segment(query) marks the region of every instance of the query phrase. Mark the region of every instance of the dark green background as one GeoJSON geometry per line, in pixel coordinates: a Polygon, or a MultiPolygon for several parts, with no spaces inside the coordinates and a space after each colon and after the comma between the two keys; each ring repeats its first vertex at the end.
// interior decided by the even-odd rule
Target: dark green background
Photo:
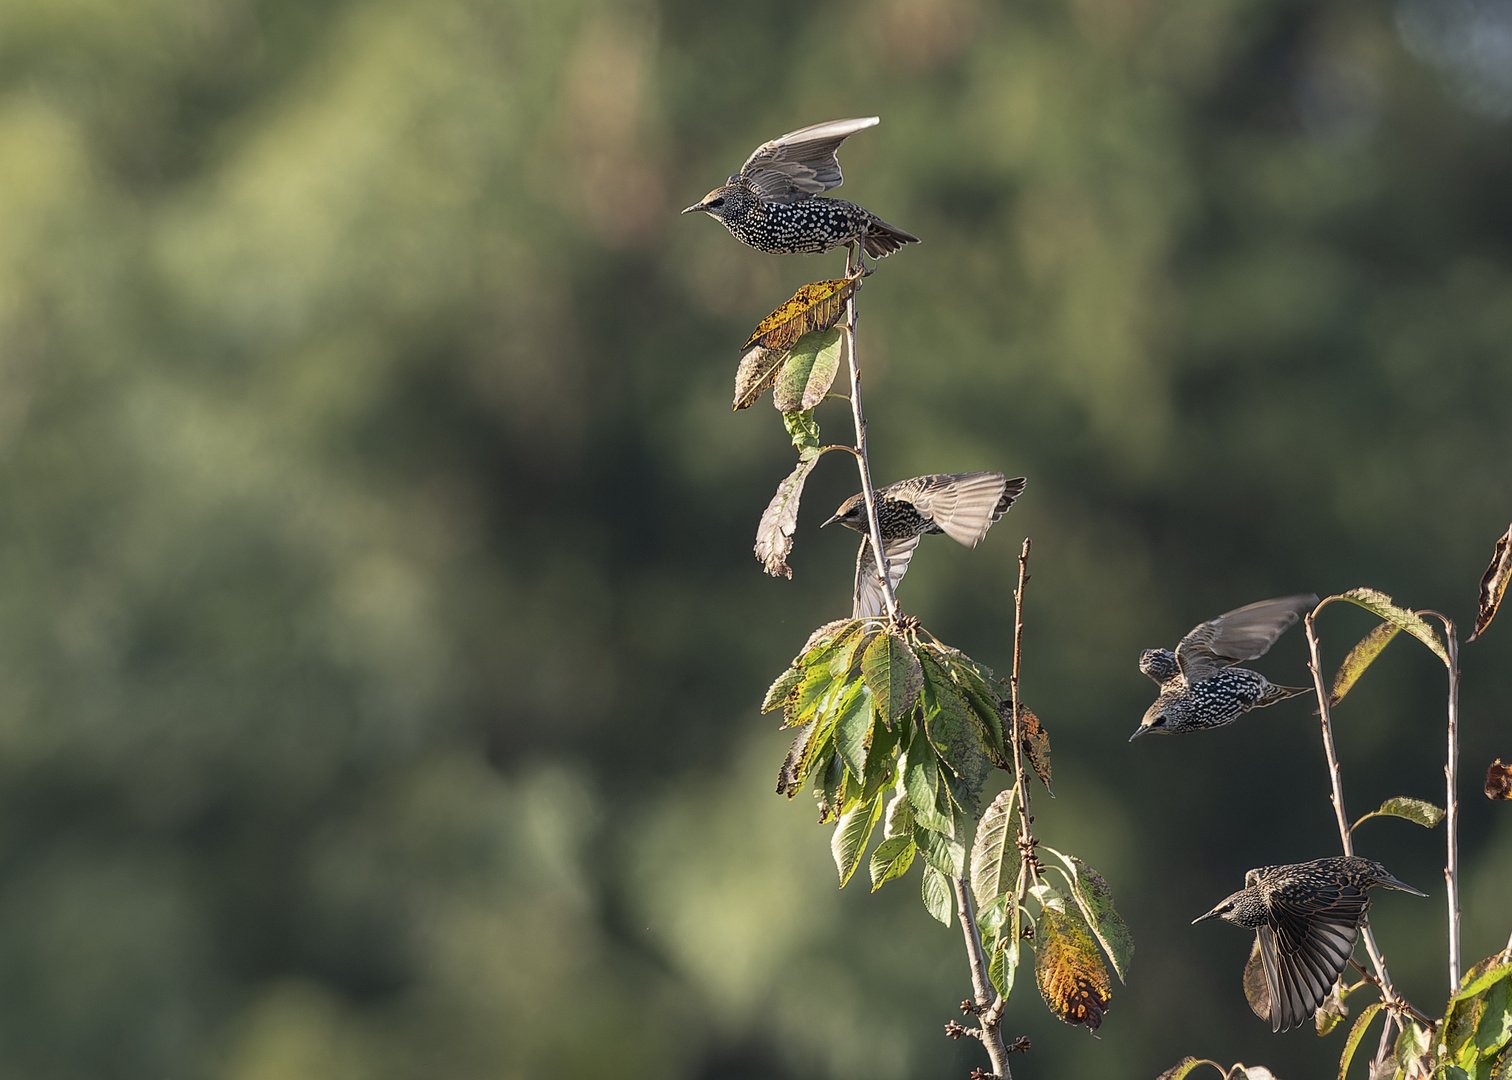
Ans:
{"type": "MultiPolygon", "coordinates": [[[[812,479],[789,582],[766,579],[749,553],[756,519],[793,453],[768,405],[730,414],[731,377],[745,333],[798,283],[838,273],[842,256],[773,258],[740,246],[710,219],[677,217],[767,137],[828,118],[879,113],[884,123],[845,146],[846,195],[925,239],[884,263],[858,299],[878,481],[926,472],[997,469],[1031,478],[1026,495],[978,551],[927,539],[901,597],[939,636],[1004,669],[1017,542],[1034,537],[1023,692],[1052,732],[1058,800],[1035,803],[1046,841],[1084,856],[1112,882],[1139,949],[1097,1040],[1050,1017],[1025,977],[1006,1022],[1035,1041],[1019,1077],[1151,1077],[1185,1053],[1270,1065],[1289,1080],[1330,1074],[1343,1036],[1273,1035],[1246,1010],[1238,980],[1249,942],[1231,927],[1186,925],[1258,866],[1336,851],[1321,751],[1306,701],[1289,702],[1207,736],[1125,743],[1153,693],[1134,658],[1221,611],[1274,594],[1370,585],[1467,622],[1492,542],[1512,517],[1512,60],[1494,48],[1507,3],[1212,0],[851,0],[847,2],[12,0],[0,6],[0,1078],[959,1078],[985,1058],[941,1034],[968,986],[959,932],[929,921],[914,875],[872,897],[860,881],[841,894],[812,804],[771,794],[785,739],[755,703],[813,626],[846,612],[855,538],[814,527],[856,483],[837,456],[812,479]]],[[[1352,814],[1396,793],[1442,799],[1442,673],[1423,648],[1395,642],[1336,717],[1352,814]]],[[[1512,811],[1478,794],[1486,762],[1512,753],[1512,624],[1465,648],[1465,956],[1499,949],[1512,925],[1512,811]]],[[[1381,896],[1374,923],[1401,987],[1434,1013],[1444,1001],[1442,834],[1386,820],[1363,827],[1359,847],[1434,897],[1381,896]]],[[[1331,663],[1372,623],[1364,612],[1333,610],[1322,628],[1331,663]]],[[[1258,665],[1280,682],[1306,681],[1296,631],[1258,665]]],[[[844,436],[844,408],[826,405],[826,435],[844,436]]]]}

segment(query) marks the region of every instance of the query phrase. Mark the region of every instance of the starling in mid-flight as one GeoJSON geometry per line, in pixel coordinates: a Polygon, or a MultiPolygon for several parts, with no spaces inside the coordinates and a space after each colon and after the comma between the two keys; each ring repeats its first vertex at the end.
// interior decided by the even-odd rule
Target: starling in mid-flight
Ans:
{"type": "MultiPolygon", "coordinates": [[[[999,472],[961,474],[932,474],[901,481],[875,491],[878,524],[891,584],[896,591],[922,534],[943,532],[967,547],[974,547],[983,539],[991,525],[1006,513],[1027,484],[1024,477],[1009,479],[999,472]]],[[[863,495],[859,493],[847,499],[824,525],[839,523],[863,534],[857,561],[853,613],[855,619],[886,615],[885,595],[870,544],[869,524],[863,495]]]]}
{"type": "Polygon", "coordinates": [[[1257,932],[1258,949],[1264,972],[1272,1031],[1284,1031],[1309,1019],[1329,993],[1352,953],[1370,904],[1366,891],[1374,885],[1427,896],[1392,876],[1380,862],[1353,856],[1339,856],[1302,863],[1253,869],[1246,874],[1246,888],[1231,895],[1193,923],[1217,918],[1257,932]]]}
{"type": "Polygon", "coordinates": [[[722,222],[737,239],[766,253],[816,253],[861,242],[867,255],[882,258],[918,238],[885,222],[858,205],[844,200],[814,197],[820,192],[840,186],[843,180],[837,156],[838,147],[850,134],[878,124],[878,117],[829,121],[788,133],[757,148],[735,176],[681,213],[704,212],[722,222]]]}
{"type": "Polygon", "coordinates": [[[1301,612],[1318,604],[1317,595],[1305,594],[1263,601],[1242,607],[1199,625],[1182,638],[1175,651],[1153,648],[1142,653],[1138,668],[1160,686],[1160,694],[1147,711],[1130,741],[1146,734],[1173,734],[1219,727],[1233,722],[1244,713],[1309,690],[1272,684],[1262,674],[1233,665],[1263,655],[1283,632],[1297,621],[1301,612]]]}

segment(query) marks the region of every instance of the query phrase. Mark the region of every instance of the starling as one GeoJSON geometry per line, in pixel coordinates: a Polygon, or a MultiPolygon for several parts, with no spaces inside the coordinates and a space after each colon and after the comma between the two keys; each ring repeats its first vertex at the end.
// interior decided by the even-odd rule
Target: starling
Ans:
{"type": "Polygon", "coordinates": [[[1317,604],[1317,595],[1305,594],[1263,601],[1242,607],[1196,627],[1181,640],[1174,653],[1164,649],[1144,650],[1138,668],[1160,686],[1160,694],[1147,711],[1130,741],[1146,734],[1173,734],[1225,726],[1250,709],[1264,707],[1294,695],[1308,692],[1308,688],[1273,685],[1262,674],[1232,665],[1262,656],[1282,633],[1297,621],[1302,611],[1317,604]]]}
{"type": "MultiPolygon", "coordinates": [[[[900,481],[875,491],[878,524],[891,585],[896,590],[922,534],[943,532],[967,547],[974,547],[983,539],[991,525],[1006,513],[1027,484],[1024,477],[1008,479],[998,472],[959,474],[933,474],[900,481]]],[[[853,614],[856,619],[886,615],[886,600],[870,544],[869,524],[863,495],[859,493],[847,499],[824,525],[836,522],[863,534],[857,561],[853,614]]]]}
{"type": "Polygon", "coordinates": [[[1246,888],[1229,896],[1193,923],[1218,918],[1257,933],[1258,950],[1263,968],[1273,1031],[1284,1031],[1311,1018],[1350,958],[1370,905],[1367,889],[1379,886],[1427,896],[1392,876],[1378,861],[1352,856],[1339,856],[1290,865],[1260,867],[1246,873],[1246,888]]]}
{"type": "Polygon", "coordinates": [[[839,186],[843,181],[837,157],[838,146],[851,134],[879,123],[877,117],[829,121],[801,129],[761,145],[730,180],[681,213],[704,212],[722,222],[737,239],[768,254],[816,253],[860,242],[867,254],[880,259],[919,238],[889,224],[857,205],[844,200],[814,197],[817,193],[839,186]]]}

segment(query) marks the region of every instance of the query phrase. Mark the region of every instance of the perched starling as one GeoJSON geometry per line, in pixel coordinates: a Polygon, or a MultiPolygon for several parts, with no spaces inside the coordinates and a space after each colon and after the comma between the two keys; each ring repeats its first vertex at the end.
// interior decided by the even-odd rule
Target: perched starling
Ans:
{"type": "Polygon", "coordinates": [[[1130,741],[1146,734],[1173,734],[1225,726],[1246,712],[1308,691],[1304,688],[1274,685],[1259,673],[1232,665],[1262,656],[1286,629],[1296,622],[1301,612],[1317,604],[1318,596],[1307,594],[1263,601],[1243,607],[1197,626],[1180,641],[1174,653],[1164,649],[1144,650],[1139,661],[1139,669],[1159,685],[1161,693],[1147,711],[1130,741]]]}
{"type": "Polygon", "coordinates": [[[837,246],[862,243],[866,254],[881,258],[918,238],[889,224],[850,201],[813,197],[844,182],[836,155],[840,145],[849,135],[879,123],[878,117],[829,121],[801,129],[761,145],[730,180],[681,213],[704,212],[722,222],[737,239],[764,252],[780,254],[824,252],[837,246]]]}
{"type": "Polygon", "coordinates": [[[1371,905],[1366,891],[1375,885],[1426,896],[1388,873],[1380,862],[1353,856],[1339,856],[1295,864],[1251,869],[1246,875],[1246,885],[1193,923],[1215,918],[1255,931],[1269,999],[1269,1017],[1274,1031],[1284,1031],[1311,1018],[1352,955],[1360,927],[1371,905]]]}
{"type": "MultiPolygon", "coordinates": [[[[974,547],[983,539],[991,525],[1006,513],[1027,484],[1024,477],[1008,479],[998,472],[961,474],[933,474],[900,481],[875,491],[878,524],[891,585],[896,590],[922,534],[943,532],[967,547],[974,547]]],[[[864,535],[857,560],[853,618],[875,617],[887,614],[885,596],[870,545],[869,524],[863,495],[859,493],[847,499],[824,525],[839,523],[864,535]]]]}

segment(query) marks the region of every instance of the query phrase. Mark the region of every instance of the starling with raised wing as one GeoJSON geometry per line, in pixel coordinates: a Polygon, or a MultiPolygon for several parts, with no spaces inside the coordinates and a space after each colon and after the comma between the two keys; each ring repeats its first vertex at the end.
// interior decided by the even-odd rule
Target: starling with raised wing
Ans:
{"type": "Polygon", "coordinates": [[[844,200],[816,197],[818,193],[840,186],[843,180],[837,156],[839,145],[851,134],[878,124],[878,117],[829,121],[792,132],[761,145],[730,180],[681,213],[704,212],[720,221],[737,239],[764,252],[780,254],[824,252],[838,246],[861,243],[866,254],[880,259],[919,238],[891,225],[856,204],[844,200]]]}
{"type": "MultiPolygon", "coordinates": [[[[974,547],[984,538],[989,528],[1006,513],[1027,484],[1023,477],[1009,479],[999,472],[959,474],[933,474],[900,481],[875,491],[878,525],[890,580],[894,591],[901,580],[922,534],[945,533],[965,546],[974,547]]],[[[871,547],[867,512],[863,495],[859,493],[847,499],[824,525],[838,523],[863,534],[857,560],[853,612],[856,619],[886,615],[885,595],[871,547]]]]}
{"type": "Polygon", "coordinates": [[[1351,956],[1371,902],[1366,892],[1374,885],[1426,896],[1393,876],[1378,861],[1352,856],[1341,856],[1288,865],[1260,867],[1246,873],[1246,888],[1229,896],[1193,923],[1217,918],[1257,932],[1258,951],[1263,969],[1273,1031],[1285,1031],[1313,1017],[1351,956]]]}
{"type": "Polygon", "coordinates": [[[1249,710],[1264,707],[1309,690],[1272,684],[1262,674],[1233,665],[1262,656],[1285,630],[1297,621],[1301,612],[1318,604],[1317,595],[1305,594],[1263,601],[1234,610],[1200,625],[1183,637],[1174,652],[1163,649],[1144,650],[1138,668],[1160,686],[1160,694],[1147,711],[1130,741],[1146,734],[1171,734],[1210,729],[1227,725],[1249,710]]]}

